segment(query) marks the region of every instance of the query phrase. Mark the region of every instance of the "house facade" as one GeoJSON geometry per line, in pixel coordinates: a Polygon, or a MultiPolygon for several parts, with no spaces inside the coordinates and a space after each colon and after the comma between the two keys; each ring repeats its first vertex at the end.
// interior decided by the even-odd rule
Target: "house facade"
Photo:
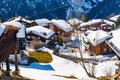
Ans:
{"type": "Polygon", "coordinates": [[[96,53],[97,55],[104,54],[114,53],[112,49],[104,42],[103,42],[95,46],[93,46],[90,42],[89,47],[89,49],[91,54],[96,53]]]}

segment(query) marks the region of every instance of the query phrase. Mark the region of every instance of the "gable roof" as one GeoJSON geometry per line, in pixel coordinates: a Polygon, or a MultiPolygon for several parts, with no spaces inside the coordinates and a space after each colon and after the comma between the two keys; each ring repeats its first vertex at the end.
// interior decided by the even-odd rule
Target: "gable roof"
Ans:
{"type": "Polygon", "coordinates": [[[120,14],[115,16],[110,18],[110,20],[115,21],[116,22],[118,18],[120,15],[120,14]]]}
{"type": "Polygon", "coordinates": [[[95,19],[91,20],[87,22],[80,24],[80,27],[83,27],[88,25],[92,25],[97,23],[101,23],[102,21],[102,19],[95,19]]]}
{"type": "Polygon", "coordinates": [[[91,20],[87,22],[80,24],[79,29],[81,27],[88,26],[89,24],[89,26],[94,24],[101,23],[100,27],[101,26],[106,25],[107,24],[111,26],[114,25],[116,28],[116,24],[113,22],[108,20],[102,19],[95,19],[91,20]]]}
{"type": "Polygon", "coordinates": [[[102,30],[96,30],[98,31],[93,31],[89,33],[87,37],[90,42],[93,46],[95,46],[99,44],[112,37],[112,36],[108,34],[109,33],[102,30]]]}
{"type": "Polygon", "coordinates": [[[26,36],[25,31],[25,26],[23,25],[19,22],[9,21],[11,22],[5,22],[0,26],[3,28],[4,28],[8,25],[11,25],[15,27],[20,28],[17,34],[17,38],[25,38],[25,34],[26,36]]]}
{"type": "Polygon", "coordinates": [[[27,23],[31,23],[30,24],[34,22],[35,21],[29,20],[28,20],[20,16],[16,17],[14,17],[16,18],[11,21],[16,21],[17,22],[22,20],[23,21],[27,23]]]}
{"type": "Polygon", "coordinates": [[[37,24],[39,26],[47,26],[49,22],[49,20],[45,18],[41,19],[38,19],[34,20],[37,24]]]}
{"type": "Polygon", "coordinates": [[[72,29],[73,28],[69,25],[71,24],[69,24],[63,20],[56,20],[54,19],[49,22],[53,24],[54,24],[54,25],[63,30],[67,32],[71,31],[72,29]]]}
{"type": "Polygon", "coordinates": [[[54,31],[51,30],[41,26],[34,26],[26,29],[27,33],[31,33],[31,32],[35,34],[45,38],[48,39],[54,34],[54,31]]]}

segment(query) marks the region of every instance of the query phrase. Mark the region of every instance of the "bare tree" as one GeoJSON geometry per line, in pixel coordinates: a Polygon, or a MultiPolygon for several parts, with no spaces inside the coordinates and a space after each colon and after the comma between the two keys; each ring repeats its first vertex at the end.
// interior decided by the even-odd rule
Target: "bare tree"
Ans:
{"type": "Polygon", "coordinates": [[[95,69],[95,65],[94,64],[90,64],[92,65],[88,68],[87,69],[88,64],[87,67],[83,56],[82,47],[81,39],[82,41],[81,33],[80,33],[77,31],[76,35],[74,32],[73,36],[79,41],[78,45],[79,44],[78,52],[79,52],[81,60],[78,62],[83,68],[88,76],[91,77],[96,77],[94,75],[95,69]]]}

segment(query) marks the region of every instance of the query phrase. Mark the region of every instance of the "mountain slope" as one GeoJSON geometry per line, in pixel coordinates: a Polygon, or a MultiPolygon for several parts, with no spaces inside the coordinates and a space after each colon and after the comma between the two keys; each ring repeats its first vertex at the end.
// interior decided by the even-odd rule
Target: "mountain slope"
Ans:
{"type": "Polygon", "coordinates": [[[95,18],[104,18],[108,15],[112,13],[118,14],[120,10],[120,4],[119,6],[120,0],[1,0],[0,3],[0,16],[6,20],[16,15],[19,15],[27,18],[28,17],[32,17],[33,19],[40,18],[46,18],[50,19],[55,18],[66,19],[74,17],[80,18],[83,13],[88,13],[90,19],[95,18]]]}

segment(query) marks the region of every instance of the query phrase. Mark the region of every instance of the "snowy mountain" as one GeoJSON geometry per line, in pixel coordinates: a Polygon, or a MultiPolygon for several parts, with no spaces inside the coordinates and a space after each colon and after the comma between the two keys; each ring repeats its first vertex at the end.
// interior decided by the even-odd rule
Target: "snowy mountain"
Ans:
{"type": "Polygon", "coordinates": [[[50,19],[55,18],[66,19],[74,17],[80,18],[83,13],[88,13],[90,19],[95,18],[104,18],[110,14],[113,13],[118,14],[120,10],[120,3],[119,5],[120,1],[120,0],[1,0],[0,3],[0,16],[5,19],[7,20],[8,19],[16,15],[19,15],[27,18],[28,17],[32,17],[33,19],[40,18],[44,18],[42,17],[50,19]]]}

